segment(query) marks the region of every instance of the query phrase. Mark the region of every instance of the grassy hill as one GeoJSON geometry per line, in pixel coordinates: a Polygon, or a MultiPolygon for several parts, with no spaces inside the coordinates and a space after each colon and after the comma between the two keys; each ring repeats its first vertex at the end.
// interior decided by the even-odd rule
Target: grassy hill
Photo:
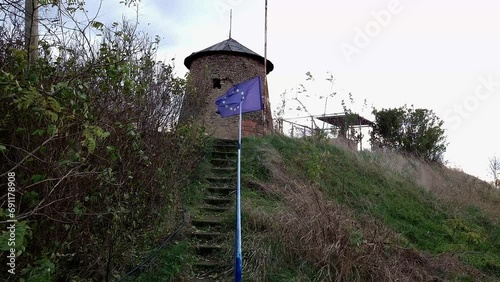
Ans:
{"type": "MultiPolygon", "coordinates": [[[[280,135],[245,139],[243,145],[242,166],[244,281],[498,281],[500,277],[500,231],[499,216],[500,192],[474,177],[442,166],[388,152],[354,152],[341,145],[325,140],[291,139],[280,135]]],[[[178,263],[170,270],[163,265],[162,272],[178,278],[189,271],[189,256],[183,252],[184,266],[178,263]]],[[[168,253],[189,250],[187,239],[164,251],[168,253]]],[[[170,256],[170,261],[175,262],[175,256],[170,256]]]]}
{"type": "Polygon", "coordinates": [[[245,139],[243,159],[244,191],[247,252],[249,263],[247,276],[259,281],[263,274],[267,280],[283,281],[296,276],[296,281],[313,280],[397,280],[401,281],[432,280],[484,281],[500,279],[500,226],[498,221],[500,194],[485,183],[469,175],[440,166],[392,153],[353,152],[339,145],[330,144],[326,141],[302,140],[276,136],[245,139]]]}

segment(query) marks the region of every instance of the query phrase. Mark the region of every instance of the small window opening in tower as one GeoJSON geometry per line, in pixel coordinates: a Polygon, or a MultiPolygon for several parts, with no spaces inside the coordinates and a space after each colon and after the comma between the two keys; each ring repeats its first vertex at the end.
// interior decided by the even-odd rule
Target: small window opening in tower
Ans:
{"type": "Polygon", "coordinates": [[[221,80],[216,78],[214,79],[213,80],[213,88],[221,89],[221,80]]]}

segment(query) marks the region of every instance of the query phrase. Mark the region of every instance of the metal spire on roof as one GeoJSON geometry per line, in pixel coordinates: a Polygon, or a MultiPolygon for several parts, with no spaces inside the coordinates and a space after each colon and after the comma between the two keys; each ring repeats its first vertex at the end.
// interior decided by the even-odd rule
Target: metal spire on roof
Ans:
{"type": "Polygon", "coordinates": [[[232,8],[230,11],[230,24],[229,35],[229,39],[231,39],[232,25],[232,8]]]}

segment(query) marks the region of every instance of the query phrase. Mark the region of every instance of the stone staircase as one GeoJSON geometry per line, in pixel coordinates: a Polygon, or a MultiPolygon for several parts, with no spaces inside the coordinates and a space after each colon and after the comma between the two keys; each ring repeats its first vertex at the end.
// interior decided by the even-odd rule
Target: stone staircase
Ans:
{"type": "Polygon", "coordinates": [[[237,151],[237,141],[229,140],[217,139],[214,144],[211,162],[212,164],[211,174],[206,179],[209,185],[204,193],[203,201],[192,213],[191,227],[189,232],[190,236],[190,240],[195,251],[195,260],[192,265],[189,281],[232,281],[233,268],[234,220],[234,210],[236,179],[237,151]]]}

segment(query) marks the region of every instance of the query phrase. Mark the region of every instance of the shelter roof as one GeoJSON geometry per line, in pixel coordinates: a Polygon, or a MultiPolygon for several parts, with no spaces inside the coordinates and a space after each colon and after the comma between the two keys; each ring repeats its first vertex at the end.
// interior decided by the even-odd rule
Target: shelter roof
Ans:
{"type": "Polygon", "coordinates": [[[316,118],[322,121],[327,123],[338,127],[342,127],[346,125],[349,127],[352,126],[373,126],[373,122],[357,114],[348,114],[342,113],[340,114],[334,114],[317,117],[316,118]]]}

